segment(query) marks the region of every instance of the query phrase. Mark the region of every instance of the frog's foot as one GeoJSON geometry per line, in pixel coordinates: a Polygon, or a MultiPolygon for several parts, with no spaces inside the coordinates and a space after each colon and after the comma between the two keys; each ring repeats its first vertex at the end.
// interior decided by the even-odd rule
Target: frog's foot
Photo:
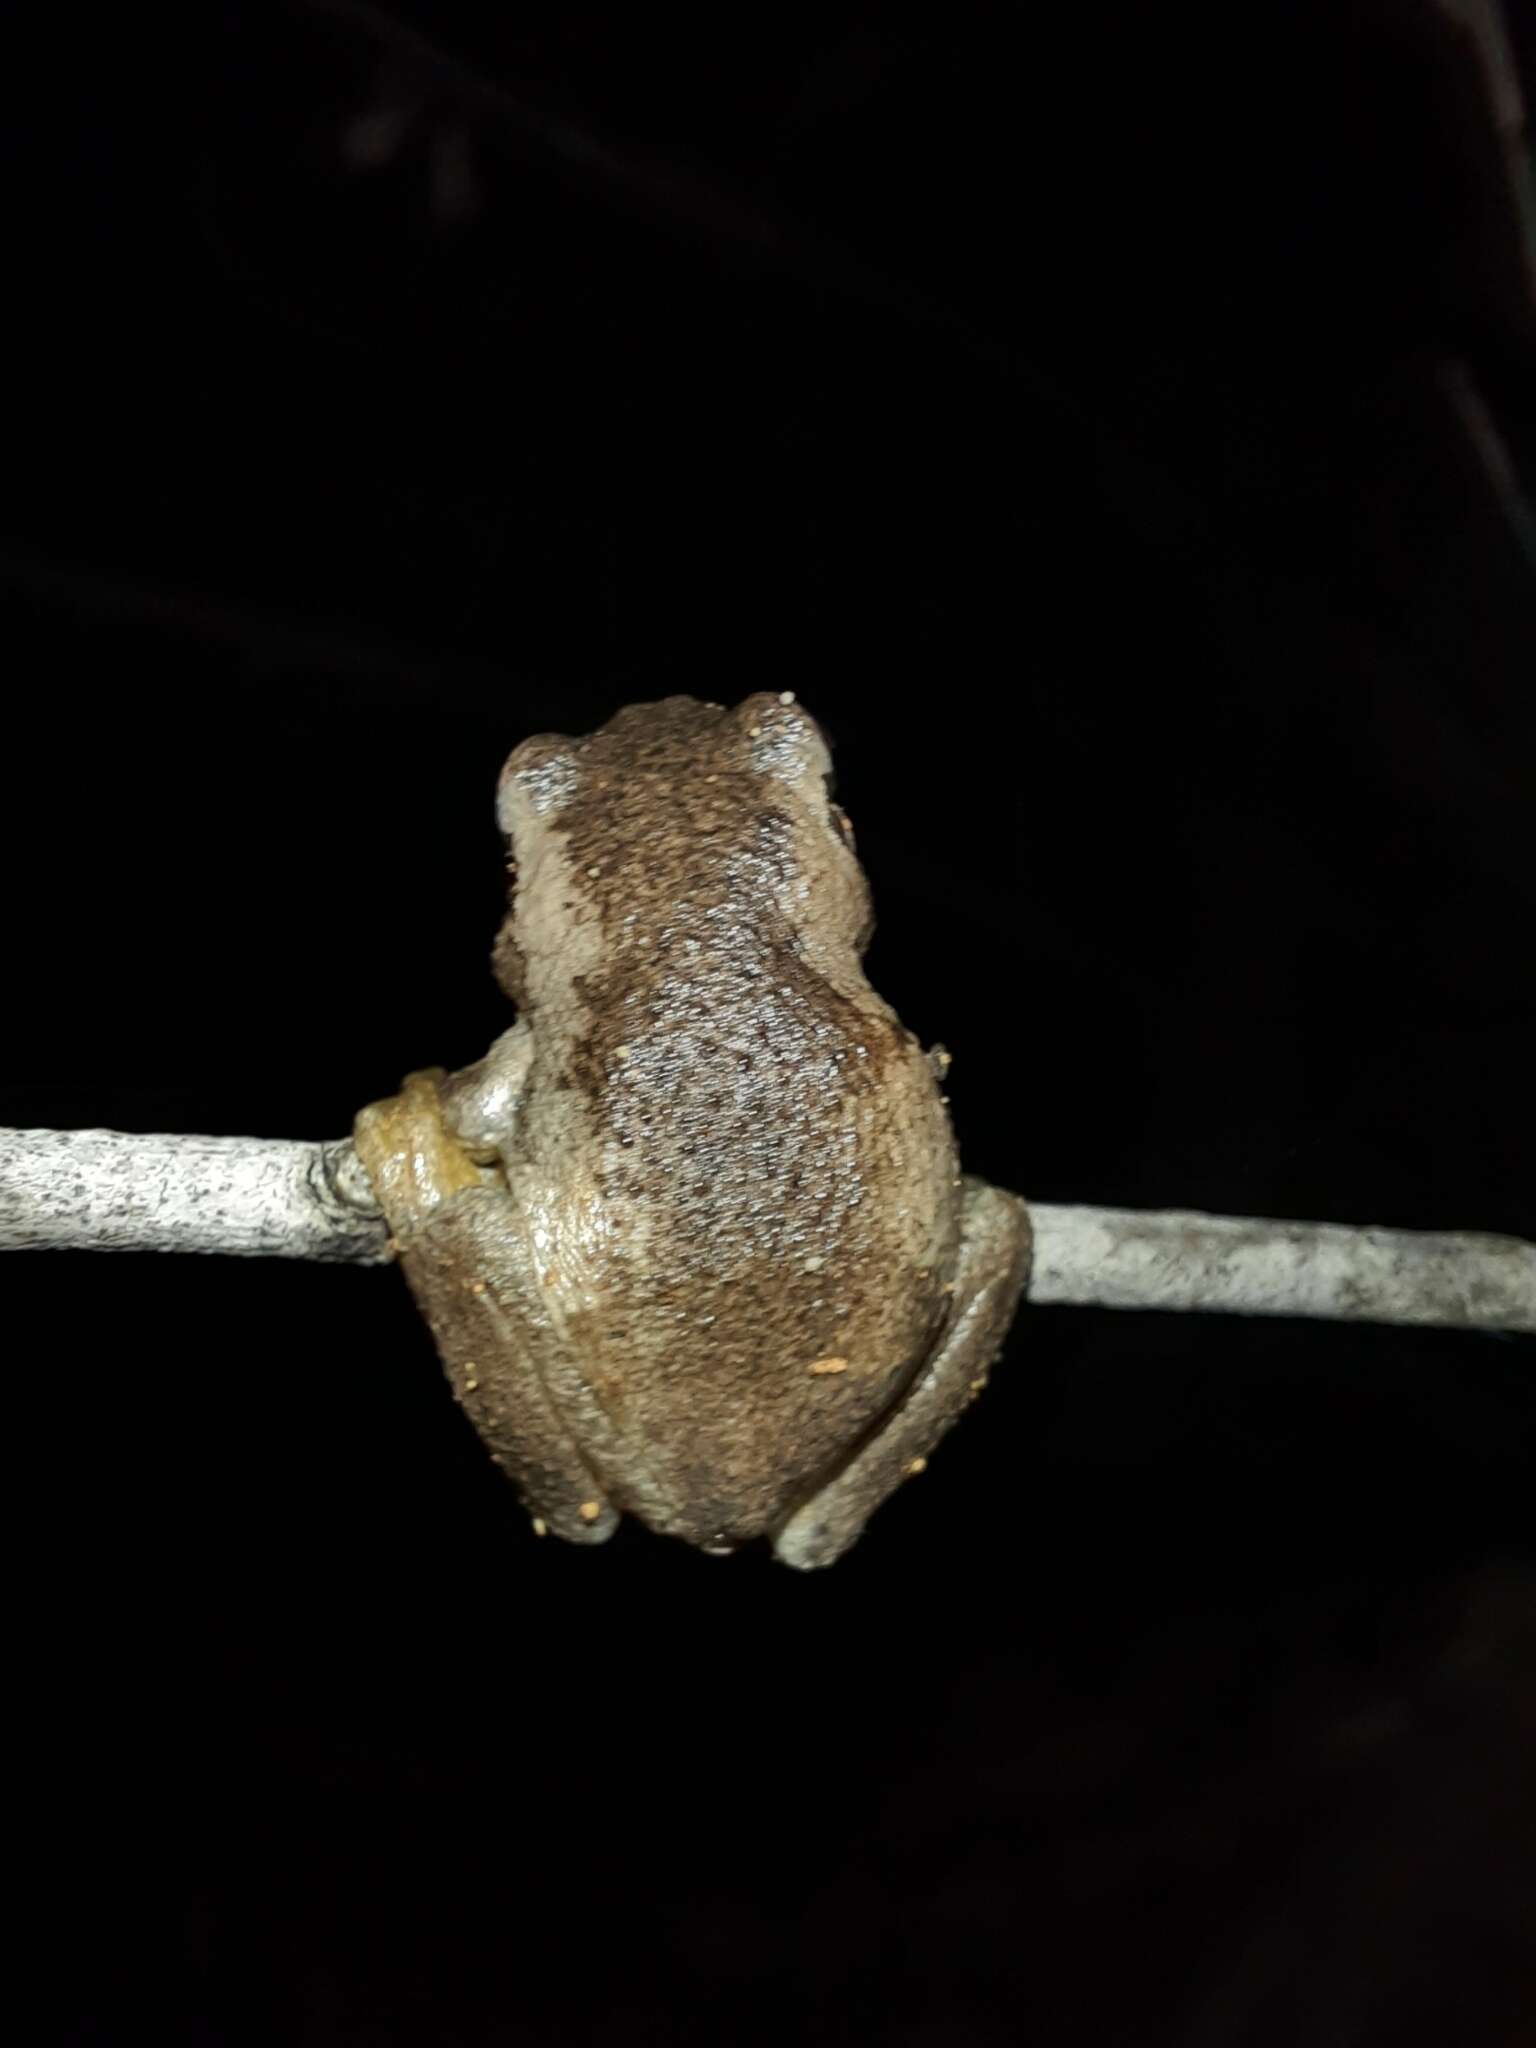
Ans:
{"type": "Polygon", "coordinates": [[[832,1564],[858,1538],[870,1514],[906,1479],[924,1470],[928,1454],[981,1389],[1002,1345],[1028,1274],[1031,1239],[1027,1210],[1019,1198],[969,1177],[965,1186],[961,1245],[956,1268],[952,1314],[928,1363],[863,1448],[823,1488],[789,1515],[772,1540],[778,1560],[803,1570],[832,1564]]]}

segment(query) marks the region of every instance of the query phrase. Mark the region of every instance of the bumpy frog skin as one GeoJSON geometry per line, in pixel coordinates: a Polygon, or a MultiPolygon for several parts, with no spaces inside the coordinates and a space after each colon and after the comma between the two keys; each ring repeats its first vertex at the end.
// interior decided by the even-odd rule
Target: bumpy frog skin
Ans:
{"type": "Polygon", "coordinates": [[[962,1175],[931,1060],[862,975],[871,907],[845,818],[829,798],[830,757],[817,725],[791,698],[757,694],[731,710],[681,697],[623,710],[590,738],[534,737],[514,750],[500,777],[497,814],[513,849],[514,890],[493,963],[519,1019],[472,1068],[412,1074],[400,1095],[361,1112],[355,1139],[456,1394],[541,1528],[583,1544],[608,1538],[622,1511],[714,1553],[766,1535],[780,1560],[803,1568],[831,1563],[855,1540],[873,1509],[913,1472],[982,1385],[1027,1277],[1030,1232],[1021,1200],[962,1175]]]}

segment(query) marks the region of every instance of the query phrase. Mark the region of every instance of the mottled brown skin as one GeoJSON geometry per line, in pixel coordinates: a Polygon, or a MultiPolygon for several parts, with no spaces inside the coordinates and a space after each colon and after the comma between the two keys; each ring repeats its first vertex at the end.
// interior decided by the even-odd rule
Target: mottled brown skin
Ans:
{"type": "Polygon", "coordinates": [[[514,852],[514,896],[493,957],[520,1019],[474,1068],[412,1076],[400,1097],[362,1112],[356,1138],[457,1394],[540,1523],[575,1541],[602,1540],[623,1511],[714,1552],[768,1534],[789,1563],[828,1563],[853,1541],[873,1507],[915,1468],[984,1379],[1024,1284],[1029,1238],[1022,1202],[962,1177],[933,1065],[861,973],[871,908],[845,819],[828,798],[829,755],[815,722],[789,700],[761,694],[730,710],[682,698],[628,708],[584,741],[544,736],[519,745],[503,770],[497,807],[514,852]]]}

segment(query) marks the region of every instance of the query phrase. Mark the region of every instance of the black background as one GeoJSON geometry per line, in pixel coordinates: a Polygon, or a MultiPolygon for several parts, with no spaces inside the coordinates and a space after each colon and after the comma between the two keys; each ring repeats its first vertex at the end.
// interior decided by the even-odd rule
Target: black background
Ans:
{"type": "MultiPolygon", "coordinates": [[[[290,4],[24,31],[8,73],[7,439],[0,576],[6,669],[6,1122],[329,1137],[413,1065],[470,1059],[507,1020],[486,965],[502,885],[491,798],[500,758],[529,731],[589,729],[627,700],[793,688],[827,726],[880,918],[870,975],[917,1032],[954,1050],[952,1101],[968,1165],[1033,1197],[1536,1234],[1531,1180],[1536,616],[1527,492],[1536,473],[1535,303],[1472,47],[1429,4],[1032,10],[524,6],[514,16],[290,4]]],[[[12,1612],[23,1891],[64,1942],[49,2001],[64,2038],[304,2043],[1510,2041],[1529,2038],[1535,1689],[1531,1339],[1031,1308],[981,1406],[841,1566],[803,1579],[756,1555],[711,1561],[627,1527],[605,1551],[540,1546],[454,1406],[395,1275],[253,1262],[43,1254],[6,1261],[16,1527],[12,1612]]]]}

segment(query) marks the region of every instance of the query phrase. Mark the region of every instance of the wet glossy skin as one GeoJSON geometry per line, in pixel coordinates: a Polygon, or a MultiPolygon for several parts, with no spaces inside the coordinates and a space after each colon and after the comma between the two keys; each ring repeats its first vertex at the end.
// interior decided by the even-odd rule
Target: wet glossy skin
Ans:
{"type": "Polygon", "coordinates": [[[414,1075],[401,1096],[362,1113],[356,1138],[456,1392],[541,1525],[577,1542],[602,1540],[623,1511],[713,1551],[767,1534],[786,1562],[830,1563],[976,1391],[1007,1327],[1027,1268],[1028,1227],[1019,1201],[962,1178],[931,1062],[861,973],[870,902],[845,821],[828,799],[829,757],[816,723],[789,699],[760,695],[729,711],[680,697],[624,710],[591,738],[526,740],[504,767],[497,805],[515,857],[514,901],[494,951],[497,976],[520,1016],[480,1063],[457,1075],[414,1075]]]}

